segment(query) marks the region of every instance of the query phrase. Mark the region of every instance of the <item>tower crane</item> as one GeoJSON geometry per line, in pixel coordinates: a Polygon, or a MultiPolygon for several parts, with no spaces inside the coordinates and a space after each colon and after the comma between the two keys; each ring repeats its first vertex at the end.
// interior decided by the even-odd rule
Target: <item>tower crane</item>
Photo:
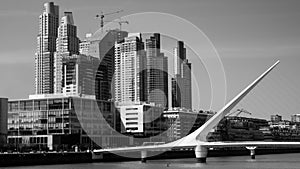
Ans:
{"type": "Polygon", "coordinates": [[[103,13],[103,12],[102,10],[100,15],[98,14],[97,13],[96,18],[100,18],[100,24],[101,30],[104,26],[104,17],[110,15],[118,13],[123,12],[123,10],[118,10],[118,11],[107,13],[103,13]]]}
{"type": "Polygon", "coordinates": [[[122,31],[122,24],[130,24],[128,23],[130,22],[121,20],[119,21],[118,22],[120,27],[120,31],[122,31]]]}
{"type": "Polygon", "coordinates": [[[229,116],[235,113],[237,114],[235,115],[236,117],[240,115],[241,113],[245,113],[251,115],[252,115],[250,112],[244,109],[237,109],[237,110],[228,114],[227,116],[229,116]]]}

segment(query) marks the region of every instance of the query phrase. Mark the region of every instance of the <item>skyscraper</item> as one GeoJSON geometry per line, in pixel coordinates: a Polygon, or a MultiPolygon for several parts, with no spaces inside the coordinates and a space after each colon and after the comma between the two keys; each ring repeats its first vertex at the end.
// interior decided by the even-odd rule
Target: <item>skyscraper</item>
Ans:
{"type": "Polygon", "coordinates": [[[96,98],[99,100],[110,100],[115,97],[114,96],[113,77],[114,73],[115,65],[115,42],[119,42],[128,36],[128,32],[116,29],[114,30],[110,30],[106,33],[97,34],[97,33],[88,39],[87,38],[88,49],[86,50],[89,56],[97,57],[100,61],[100,63],[97,71],[95,88],[96,98]]]}
{"type": "Polygon", "coordinates": [[[146,74],[145,72],[146,80],[146,91],[147,101],[149,102],[153,102],[162,106],[167,107],[168,105],[168,61],[167,57],[165,57],[163,53],[160,52],[160,35],[159,33],[155,33],[148,39],[146,39],[146,49],[145,47],[146,55],[146,74]]]}
{"type": "Polygon", "coordinates": [[[58,22],[59,14],[59,7],[52,2],[44,3],[44,8],[42,13],[39,17],[39,32],[37,38],[37,50],[35,54],[35,94],[44,94],[53,93],[54,91],[53,83],[54,83],[53,76],[54,78],[54,53],[56,50],[56,45],[57,31],[59,20],[58,22]]]}
{"type": "Polygon", "coordinates": [[[63,77],[63,60],[68,57],[79,54],[79,40],[77,36],[77,28],[74,24],[74,22],[72,12],[64,12],[64,16],[61,19],[61,23],[58,28],[58,36],[56,40],[56,51],[54,57],[54,93],[62,93],[62,90],[64,86],[63,77]]]}
{"type": "Polygon", "coordinates": [[[184,42],[182,41],[178,41],[177,46],[174,50],[174,76],[172,80],[172,107],[183,107],[188,109],[192,109],[192,99],[191,78],[191,65],[186,58],[186,48],[184,48],[184,42]]]}
{"type": "Polygon", "coordinates": [[[97,71],[100,62],[99,59],[91,56],[81,55],[71,55],[73,56],[65,57],[63,60],[63,76],[64,74],[63,80],[64,84],[63,85],[63,93],[67,95],[95,95],[95,82],[96,84],[98,79],[95,77],[101,72],[97,71]]]}
{"type": "Polygon", "coordinates": [[[144,44],[142,40],[141,34],[131,34],[128,38],[127,36],[123,42],[119,42],[115,44],[115,102],[137,102],[146,100],[145,95],[145,86],[144,88],[145,81],[144,77],[141,73],[145,68],[145,57],[144,44]]]}

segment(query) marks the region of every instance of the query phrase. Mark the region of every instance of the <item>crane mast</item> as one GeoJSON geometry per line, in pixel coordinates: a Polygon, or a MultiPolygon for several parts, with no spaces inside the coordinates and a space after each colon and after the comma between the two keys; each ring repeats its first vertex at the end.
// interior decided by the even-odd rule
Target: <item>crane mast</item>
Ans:
{"type": "Polygon", "coordinates": [[[119,13],[122,12],[123,12],[123,10],[119,10],[117,11],[116,11],[108,13],[103,13],[103,12],[102,10],[100,15],[98,14],[97,13],[96,18],[100,18],[100,26],[102,30],[104,26],[104,20],[105,16],[106,16],[119,13]]]}

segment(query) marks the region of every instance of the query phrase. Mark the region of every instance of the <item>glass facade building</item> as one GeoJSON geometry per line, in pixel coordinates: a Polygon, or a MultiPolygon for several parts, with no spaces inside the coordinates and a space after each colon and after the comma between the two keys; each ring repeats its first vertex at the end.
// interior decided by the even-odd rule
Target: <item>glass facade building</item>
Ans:
{"type": "Polygon", "coordinates": [[[128,32],[122,31],[117,29],[115,30],[110,30],[105,33],[98,31],[91,37],[85,42],[88,43],[85,50],[86,51],[88,56],[92,56],[99,59],[100,61],[97,74],[97,82],[95,90],[97,100],[110,100],[114,99],[114,82],[115,64],[115,43],[123,40],[128,34],[128,32]]]}
{"type": "Polygon", "coordinates": [[[18,145],[38,145],[46,147],[56,150],[61,146],[70,147],[74,145],[85,146],[89,147],[97,145],[101,147],[110,146],[119,146],[129,142],[127,138],[121,135],[116,134],[117,130],[120,130],[120,123],[115,119],[119,119],[112,102],[104,101],[97,101],[93,99],[80,97],[62,97],[53,95],[53,96],[45,98],[33,98],[18,100],[10,100],[8,103],[8,143],[18,145]]]}
{"type": "Polygon", "coordinates": [[[182,41],[178,41],[177,46],[174,50],[174,76],[172,79],[172,107],[182,107],[188,109],[192,109],[192,101],[191,70],[191,63],[189,63],[186,57],[186,49],[184,46],[184,42],[182,41]]]}
{"type": "Polygon", "coordinates": [[[99,59],[91,56],[81,55],[73,55],[63,59],[62,63],[63,65],[63,72],[64,76],[63,85],[63,93],[67,94],[68,95],[96,95],[96,97],[101,94],[101,92],[99,88],[101,76],[101,72],[99,68],[100,63],[99,59]]]}
{"type": "Polygon", "coordinates": [[[164,53],[161,53],[160,48],[160,35],[159,33],[155,33],[147,39],[146,40],[145,44],[146,58],[146,68],[145,72],[146,80],[146,94],[145,94],[148,102],[153,102],[164,107],[168,107],[168,58],[164,56],[164,53]]]}

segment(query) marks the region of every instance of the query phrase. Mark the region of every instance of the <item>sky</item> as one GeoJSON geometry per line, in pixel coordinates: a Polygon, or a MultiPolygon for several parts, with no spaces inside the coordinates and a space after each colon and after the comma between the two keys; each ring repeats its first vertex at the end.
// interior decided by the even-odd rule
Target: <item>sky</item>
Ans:
{"type": "MultiPolygon", "coordinates": [[[[107,16],[106,20],[112,20],[122,16],[126,19],[130,20],[129,25],[124,25],[124,30],[149,31],[164,31],[168,30],[187,43],[191,47],[188,57],[192,62],[192,70],[200,89],[199,93],[193,91],[193,104],[194,108],[218,110],[276,61],[280,59],[281,63],[235,108],[243,108],[251,112],[254,117],[268,118],[272,114],[282,114],[284,119],[289,119],[292,114],[300,113],[300,77],[298,73],[300,69],[299,63],[300,59],[300,0],[294,0],[189,0],[185,1],[177,0],[154,0],[150,1],[142,0],[88,0],[84,1],[74,0],[58,0],[53,1],[60,6],[60,14],[64,11],[72,11],[74,15],[74,21],[78,28],[78,35],[82,40],[86,32],[94,32],[99,29],[100,21],[94,17],[102,11],[107,12],[123,10],[120,14],[107,16]],[[217,52],[223,67],[218,64],[214,67],[210,67],[208,72],[212,76],[220,70],[224,70],[224,79],[212,80],[214,93],[210,95],[201,84],[208,80],[199,74],[203,67],[192,56],[192,51],[204,51],[207,44],[211,49],[215,48],[217,52]],[[133,14],[141,13],[137,16],[146,16],[144,12],[153,12],[166,13],[176,21],[176,16],[183,19],[179,24],[184,26],[172,27],[171,20],[165,22],[169,27],[158,23],[163,21],[164,17],[153,19],[142,19],[133,14]],[[193,25],[203,32],[202,36],[193,34],[188,26],[193,25]],[[143,23],[140,30],[135,30],[137,22],[143,23]],[[209,41],[205,41],[205,37],[209,38],[209,41]],[[213,99],[213,105],[210,104],[213,99]]],[[[28,0],[24,1],[14,0],[0,0],[0,36],[1,40],[0,51],[0,97],[16,98],[25,98],[34,93],[34,55],[37,43],[36,39],[38,31],[38,16],[42,11],[43,3],[48,1],[28,0]]],[[[198,56],[203,64],[210,55],[204,52],[198,56]]],[[[193,89],[197,86],[193,83],[193,89]]]]}

